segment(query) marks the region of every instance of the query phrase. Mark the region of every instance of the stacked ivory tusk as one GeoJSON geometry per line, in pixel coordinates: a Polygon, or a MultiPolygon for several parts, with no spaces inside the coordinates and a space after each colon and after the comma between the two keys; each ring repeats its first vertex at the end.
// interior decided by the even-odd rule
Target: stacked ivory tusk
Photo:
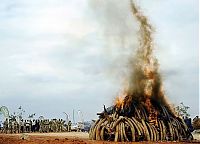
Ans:
{"type": "Polygon", "coordinates": [[[192,136],[191,135],[187,127],[184,122],[181,118],[174,117],[169,115],[169,117],[167,118],[161,117],[157,119],[157,125],[148,121],[149,120],[145,119],[145,115],[144,113],[142,118],[142,115],[134,116],[129,117],[120,115],[115,111],[112,114],[101,116],[95,123],[91,128],[89,134],[89,138],[92,140],[102,140],[119,142],[132,141],[178,141],[187,139],[192,136]]]}

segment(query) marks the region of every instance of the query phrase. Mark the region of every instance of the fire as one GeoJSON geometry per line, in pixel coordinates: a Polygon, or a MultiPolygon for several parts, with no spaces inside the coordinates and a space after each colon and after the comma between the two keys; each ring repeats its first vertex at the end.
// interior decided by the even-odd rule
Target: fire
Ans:
{"type": "Polygon", "coordinates": [[[116,97],[115,102],[116,107],[119,109],[123,109],[124,105],[124,99],[127,95],[127,92],[124,90],[120,95],[116,97]]]}
{"type": "Polygon", "coordinates": [[[115,104],[118,109],[119,107],[119,109],[123,107],[124,102],[124,98],[122,96],[118,96],[117,98],[116,96],[115,104]]]}
{"type": "Polygon", "coordinates": [[[152,123],[157,126],[158,124],[157,120],[158,112],[154,107],[152,104],[150,99],[148,97],[145,102],[145,105],[146,109],[149,114],[148,118],[150,123],[152,123]]]}
{"type": "Polygon", "coordinates": [[[139,10],[135,5],[133,1],[131,1],[131,5],[133,14],[139,22],[140,26],[139,31],[140,41],[140,45],[135,57],[134,61],[130,68],[130,74],[128,86],[122,93],[117,96],[114,103],[114,107],[110,109],[104,109],[104,112],[98,114],[100,116],[91,129],[89,135],[90,139],[96,140],[123,141],[139,141],[143,140],[150,141],[180,140],[192,138],[191,134],[189,130],[182,119],[175,116],[168,103],[165,98],[164,92],[162,84],[162,80],[158,70],[158,66],[157,59],[153,55],[153,47],[152,43],[153,39],[152,34],[153,30],[147,19],[139,10]]]}

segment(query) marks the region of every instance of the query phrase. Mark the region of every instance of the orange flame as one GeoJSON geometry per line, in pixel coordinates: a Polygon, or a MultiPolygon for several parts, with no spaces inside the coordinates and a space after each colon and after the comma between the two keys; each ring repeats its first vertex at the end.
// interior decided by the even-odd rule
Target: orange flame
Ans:
{"type": "Polygon", "coordinates": [[[124,104],[124,100],[121,96],[117,96],[119,97],[116,97],[115,103],[116,107],[120,109],[121,108],[122,108],[124,104]]]}
{"type": "Polygon", "coordinates": [[[116,107],[119,108],[119,109],[124,107],[124,99],[127,95],[127,92],[124,90],[120,95],[116,97],[115,102],[116,107]]]}

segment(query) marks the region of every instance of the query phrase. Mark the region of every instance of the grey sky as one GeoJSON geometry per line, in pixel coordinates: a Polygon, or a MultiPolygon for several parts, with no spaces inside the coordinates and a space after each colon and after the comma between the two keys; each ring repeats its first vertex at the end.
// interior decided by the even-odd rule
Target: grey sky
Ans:
{"type": "MultiPolygon", "coordinates": [[[[97,0],[92,5],[90,0],[36,0],[32,1],[22,0],[16,0],[10,1],[4,0],[0,0],[0,80],[0,105],[6,105],[12,113],[21,105],[26,111],[26,115],[36,112],[38,117],[42,115],[49,118],[59,117],[64,118],[63,110],[71,115],[74,108],[76,112],[81,109],[85,119],[89,120],[97,117],[96,113],[102,110],[103,104],[110,106],[122,86],[123,73],[127,67],[127,57],[130,52],[129,47],[137,45],[137,22],[131,17],[128,1],[126,1],[122,4],[117,1],[104,2],[99,4],[95,11],[94,4],[100,2],[97,0]],[[127,38],[123,41],[118,41],[120,35],[127,38]],[[122,45],[127,49],[121,49],[122,45]],[[108,4],[112,2],[112,7],[108,4]],[[116,17],[112,14],[116,12],[116,17]]],[[[155,54],[159,61],[164,81],[164,88],[169,101],[174,104],[182,102],[191,107],[190,112],[193,117],[199,113],[199,93],[198,36],[198,0],[170,0],[166,1],[156,0],[152,2],[145,0],[141,0],[136,2],[138,2],[144,14],[148,16],[156,30],[155,35],[155,43],[156,47],[155,54]]]]}

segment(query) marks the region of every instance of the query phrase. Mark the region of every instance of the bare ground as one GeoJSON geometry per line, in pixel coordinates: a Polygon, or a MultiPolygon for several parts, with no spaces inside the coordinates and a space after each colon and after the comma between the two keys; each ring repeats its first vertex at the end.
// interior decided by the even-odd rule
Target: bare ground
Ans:
{"type": "MultiPolygon", "coordinates": [[[[93,141],[88,139],[88,133],[78,132],[67,132],[63,133],[37,133],[19,134],[0,134],[0,144],[116,144],[116,142],[98,141],[93,141]]],[[[126,142],[126,143],[131,144],[148,143],[156,143],[154,142],[126,142]]],[[[158,143],[190,143],[188,142],[155,142],[158,143]]],[[[200,142],[195,141],[192,141],[198,143],[200,142]]],[[[124,144],[125,144],[125,142],[123,143],[124,144]]]]}

